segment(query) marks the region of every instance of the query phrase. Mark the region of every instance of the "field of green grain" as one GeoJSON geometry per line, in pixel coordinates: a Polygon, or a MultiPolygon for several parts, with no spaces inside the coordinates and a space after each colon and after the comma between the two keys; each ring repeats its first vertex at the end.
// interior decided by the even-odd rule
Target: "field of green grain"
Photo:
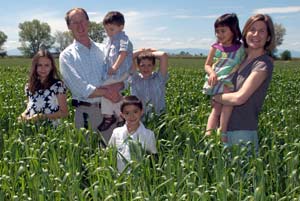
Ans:
{"type": "Polygon", "coordinates": [[[247,149],[235,147],[230,151],[222,146],[218,136],[204,137],[204,131],[207,118],[210,111],[208,98],[201,94],[204,74],[203,67],[204,60],[194,59],[170,58],[170,77],[167,87],[167,113],[163,116],[154,116],[146,121],[146,126],[155,132],[159,154],[159,158],[156,162],[150,157],[146,157],[142,162],[133,162],[128,166],[132,169],[130,174],[119,174],[116,169],[116,153],[112,148],[106,149],[99,148],[99,136],[95,134],[86,141],[87,130],[75,130],[73,122],[73,109],[70,105],[71,116],[65,119],[63,125],[55,129],[42,124],[19,123],[15,120],[25,108],[25,99],[24,88],[30,64],[30,59],[17,59],[0,59],[0,177],[0,200],[58,200],[190,200],[274,200],[283,201],[300,200],[300,92],[299,88],[300,78],[300,66],[299,61],[276,61],[272,82],[260,117],[259,128],[259,140],[260,148],[258,156],[247,156],[247,149]]]}

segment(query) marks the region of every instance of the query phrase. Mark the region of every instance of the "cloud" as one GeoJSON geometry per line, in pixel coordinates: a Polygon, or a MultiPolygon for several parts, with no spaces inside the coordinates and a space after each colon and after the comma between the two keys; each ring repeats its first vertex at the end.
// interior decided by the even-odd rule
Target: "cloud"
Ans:
{"type": "Polygon", "coordinates": [[[14,40],[8,40],[4,43],[4,47],[8,50],[15,49],[19,46],[19,42],[14,40]]]}
{"type": "Polygon", "coordinates": [[[50,11],[48,12],[41,9],[35,9],[31,10],[27,10],[19,13],[18,14],[15,18],[15,19],[8,21],[7,22],[1,29],[3,29],[8,36],[8,40],[7,41],[4,45],[6,46],[8,50],[13,49],[15,49],[21,45],[18,41],[19,37],[18,32],[20,31],[18,27],[19,23],[22,23],[26,21],[31,21],[34,19],[38,19],[40,22],[47,23],[51,28],[52,35],[55,31],[59,30],[62,31],[66,31],[67,27],[64,18],[64,12],[63,14],[55,11],[50,11]]]}
{"type": "Polygon", "coordinates": [[[201,18],[210,19],[218,19],[216,18],[220,17],[220,15],[209,15],[205,16],[201,16],[201,18]]]}
{"type": "Polygon", "coordinates": [[[153,36],[149,36],[145,35],[141,37],[136,37],[132,39],[133,45],[134,43],[134,49],[137,49],[145,47],[151,47],[159,49],[170,48],[172,49],[177,48],[197,48],[208,49],[210,46],[215,40],[214,38],[209,38],[193,37],[185,38],[173,36],[169,37],[153,36]]]}
{"type": "Polygon", "coordinates": [[[98,15],[98,12],[87,12],[89,17],[96,15],[98,15]]]}
{"type": "Polygon", "coordinates": [[[195,17],[196,16],[186,15],[175,15],[174,18],[179,19],[190,19],[195,17]]]}
{"type": "Polygon", "coordinates": [[[291,42],[285,42],[284,40],[283,44],[278,47],[278,49],[287,50],[294,50],[299,51],[300,45],[299,41],[298,44],[296,41],[295,43],[291,42]]]}
{"type": "Polygon", "coordinates": [[[146,12],[131,10],[123,13],[126,19],[125,31],[130,38],[134,46],[134,49],[145,47],[151,47],[160,49],[168,47],[173,48],[184,48],[188,47],[197,48],[209,48],[211,43],[215,40],[213,37],[211,38],[200,37],[198,32],[194,31],[197,35],[193,37],[183,37],[181,32],[177,30],[178,24],[174,24],[174,18],[180,19],[190,19],[197,18],[206,19],[211,18],[215,19],[217,16],[207,15],[200,15],[196,16],[188,15],[179,15],[180,12],[185,12],[185,10],[173,11],[146,11],[146,12]],[[166,22],[170,22],[170,26],[166,26],[166,22]],[[162,16],[164,20],[160,20],[162,16]]]}
{"type": "Polygon", "coordinates": [[[184,46],[180,48],[188,47],[191,48],[195,48],[210,49],[208,48],[212,45],[211,44],[215,42],[215,38],[208,38],[202,37],[204,38],[196,37],[189,37],[191,38],[187,38],[184,42],[184,46]]]}
{"type": "Polygon", "coordinates": [[[67,30],[67,26],[65,22],[64,15],[55,11],[51,11],[47,12],[48,11],[42,11],[39,9],[35,10],[33,10],[24,12],[19,15],[19,23],[21,23],[27,21],[32,21],[33,19],[37,19],[41,22],[46,23],[51,27],[51,32],[53,33],[58,30],[62,31],[66,31],[67,30]]]}
{"type": "Polygon", "coordinates": [[[142,14],[136,11],[127,11],[129,12],[125,12],[124,15],[126,18],[129,17],[137,17],[142,14]]]}
{"type": "Polygon", "coordinates": [[[88,12],[89,17],[90,21],[93,21],[98,23],[103,21],[103,19],[106,14],[106,12],[88,12]]]}
{"type": "Polygon", "coordinates": [[[152,36],[157,35],[163,31],[169,29],[165,26],[161,26],[158,22],[157,24],[153,19],[158,18],[162,16],[167,15],[165,12],[154,11],[152,12],[141,12],[132,10],[122,13],[124,14],[126,23],[125,24],[125,30],[131,39],[135,37],[136,38],[141,38],[146,36],[148,37],[152,36]]]}
{"type": "Polygon", "coordinates": [[[160,49],[164,47],[167,47],[173,40],[172,38],[168,37],[150,36],[145,36],[143,37],[133,38],[132,41],[134,45],[134,49],[137,49],[147,47],[151,47],[160,49]]]}
{"type": "Polygon", "coordinates": [[[209,15],[201,16],[197,15],[199,16],[195,15],[174,15],[173,18],[178,19],[215,19],[219,17],[218,15],[209,15]]]}
{"type": "Polygon", "coordinates": [[[300,6],[290,6],[286,7],[276,7],[264,8],[256,9],[252,12],[255,13],[265,13],[269,14],[278,13],[291,13],[300,12],[300,6]]]}
{"type": "Polygon", "coordinates": [[[158,27],[153,30],[156,32],[160,32],[168,30],[168,27],[164,26],[160,26],[162,27],[158,27]]]}

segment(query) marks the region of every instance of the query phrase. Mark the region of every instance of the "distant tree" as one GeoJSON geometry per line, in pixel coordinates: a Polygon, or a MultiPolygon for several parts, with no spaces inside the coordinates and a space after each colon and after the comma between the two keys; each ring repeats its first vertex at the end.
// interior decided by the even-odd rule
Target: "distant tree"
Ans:
{"type": "Polygon", "coordinates": [[[4,49],[2,47],[3,45],[6,41],[7,40],[7,36],[4,32],[0,31],[0,51],[4,49]]]}
{"type": "Polygon", "coordinates": [[[179,56],[192,56],[189,52],[181,51],[180,50],[179,56]]]}
{"type": "Polygon", "coordinates": [[[35,19],[31,21],[26,21],[22,23],[19,24],[19,30],[20,28],[19,34],[21,45],[18,49],[26,56],[32,57],[41,47],[45,49],[49,49],[55,41],[53,37],[50,35],[51,31],[51,30],[50,26],[46,23],[42,23],[38,20],[35,19]]]}
{"type": "Polygon", "coordinates": [[[90,21],[89,32],[89,34],[90,38],[96,42],[100,43],[104,40],[105,36],[105,31],[103,26],[102,23],[97,23],[93,21],[90,21]]]}
{"type": "Polygon", "coordinates": [[[54,35],[55,41],[57,45],[56,47],[55,45],[55,49],[57,52],[61,52],[62,51],[69,45],[73,42],[73,37],[71,32],[69,31],[56,31],[54,35]]]}
{"type": "Polygon", "coordinates": [[[292,56],[291,57],[291,52],[288,50],[286,50],[282,52],[280,56],[282,60],[291,60],[292,56]]]}
{"type": "Polygon", "coordinates": [[[280,24],[274,23],[275,35],[275,41],[276,47],[280,46],[282,43],[284,39],[284,35],[286,34],[286,29],[282,26],[284,25],[280,24]]]}
{"type": "Polygon", "coordinates": [[[279,47],[282,43],[284,39],[284,35],[286,34],[286,30],[283,26],[282,24],[274,23],[275,39],[275,43],[276,47],[275,48],[270,54],[274,59],[278,59],[277,53],[278,51],[278,45],[279,47]]]}
{"type": "Polygon", "coordinates": [[[0,57],[2,58],[6,56],[7,56],[7,52],[5,51],[0,50],[0,57]]]}

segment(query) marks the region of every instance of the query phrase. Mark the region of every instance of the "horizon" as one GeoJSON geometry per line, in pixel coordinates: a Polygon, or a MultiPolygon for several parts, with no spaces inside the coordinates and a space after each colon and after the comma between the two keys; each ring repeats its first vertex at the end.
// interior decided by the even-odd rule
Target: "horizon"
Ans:
{"type": "Polygon", "coordinates": [[[277,48],[281,51],[286,50],[300,54],[300,45],[299,36],[300,28],[295,19],[300,17],[300,2],[295,0],[284,2],[278,0],[270,1],[264,1],[254,0],[250,2],[245,2],[241,0],[229,0],[225,2],[220,0],[209,2],[202,2],[194,0],[181,1],[175,0],[171,2],[154,0],[150,2],[142,2],[135,0],[128,1],[123,6],[121,3],[107,4],[94,0],[90,0],[83,2],[63,2],[55,0],[46,0],[42,2],[38,2],[34,0],[30,0],[23,2],[19,2],[11,1],[5,2],[5,8],[0,13],[1,20],[0,29],[8,36],[7,41],[3,46],[9,54],[20,50],[16,49],[20,46],[18,32],[19,32],[18,25],[26,21],[31,21],[35,19],[49,24],[51,28],[51,35],[53,36],[56,30],[67,31],[67,27],[64,20],[65,13],[70,9],[74,7],[82,7],[87,10],[91,21],[101,22],[105,14],[111,10],[118,10],[124,14],[126,23],[125,26],[125,31],[131,40],[135,49],[146,47],[152,47],[158,49],[187,49],[192,48],[208,50],[210,46],[215,40],[213,24],[216,18],[222,14],[232,12],[236,13],[239,19],[241,31],[248,17],[256,13],[264,13],[270,15],[275,23],[283,25],[286,31],[282,45],[277,48]]]}

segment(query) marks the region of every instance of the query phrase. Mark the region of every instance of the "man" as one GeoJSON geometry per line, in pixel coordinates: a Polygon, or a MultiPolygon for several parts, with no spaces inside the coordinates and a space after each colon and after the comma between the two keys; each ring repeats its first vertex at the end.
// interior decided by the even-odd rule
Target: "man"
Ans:
{"type": "MultiPolygon", "coordinates": [[[[106,88],[101,87],[104,81],[101,79],[104,72],[103,70],[104,62],[104,52],[103,47],[91,40],[88,35],[89,23],[89,18],[86,11],[81,8],[73,8],[67,12],[65,18],[68,28],[73,34],[74,38],[74,42],[65,49],[60,55],[59,61],[61,74],[65,83],[72,93],[72,105],[76,107],[75,116],[75,126],[78,128],[91,126],[92,130],[97,131],[97,127],[100,123],[102,119],[100,102],[101,96],[105,97],[114,102],[120,101],[119,89],[123,87],[123,82],[113,86],[104,87],[106,88]]],[[[107,141],[111,135],[105,137],[107,141]]]]}

